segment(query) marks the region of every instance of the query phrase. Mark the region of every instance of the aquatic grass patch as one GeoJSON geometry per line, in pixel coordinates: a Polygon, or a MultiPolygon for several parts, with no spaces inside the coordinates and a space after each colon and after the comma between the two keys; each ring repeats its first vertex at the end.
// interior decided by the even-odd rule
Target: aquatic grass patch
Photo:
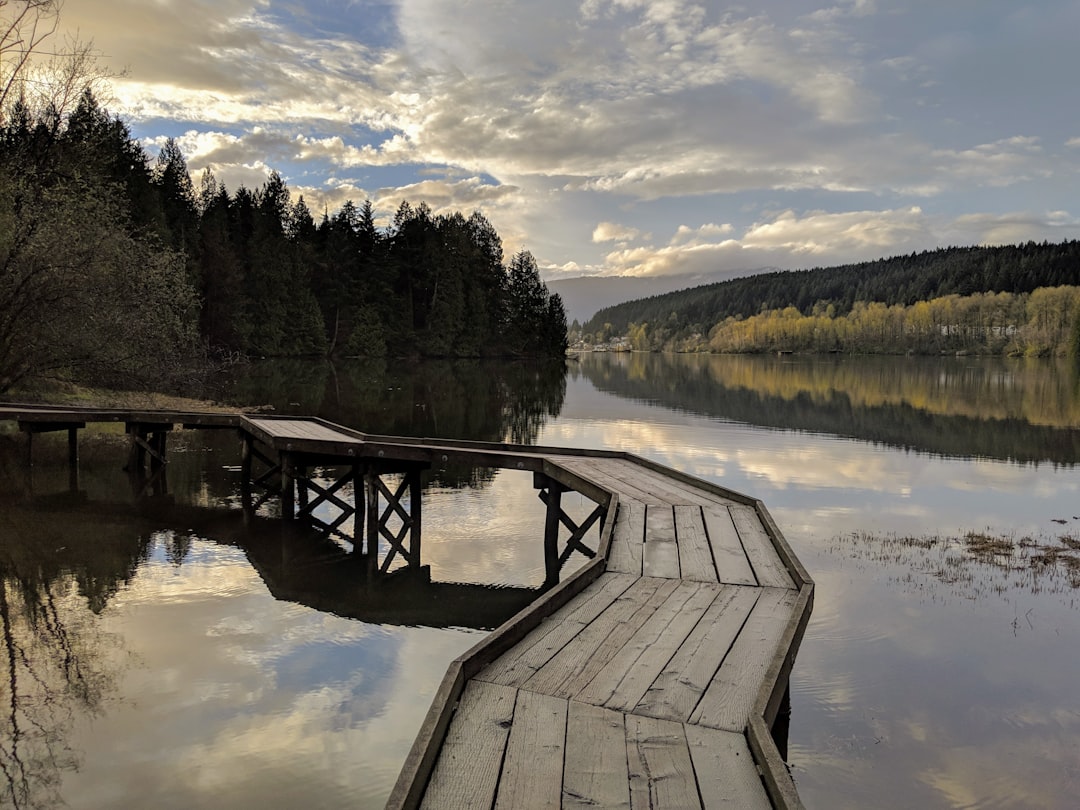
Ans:
{"type": "Polygon", "coordinates": [[[1080,588],[1080,532],[1048,532],[1021,535],[988,529],[968,530],[953,535],[943,534],[906,535],[860,531],[833,537],[833,550],[844,550],[850,556],[872,563],[905,569],[901,575],[890,571],[889,579],[909,589],[926,590],[928,580],[946,586],[953,596],[973,600],[989,594],[1004,596],[1018,590],[1033,593],[1056,593],[1068,596],[1070,605],[1077,606],[1074,592],[1080,588]]]}

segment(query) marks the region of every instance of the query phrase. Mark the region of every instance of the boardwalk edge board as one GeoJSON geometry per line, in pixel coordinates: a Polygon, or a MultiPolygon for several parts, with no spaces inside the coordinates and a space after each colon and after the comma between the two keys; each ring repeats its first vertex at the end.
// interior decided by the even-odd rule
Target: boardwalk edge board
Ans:
{"type": "MultiPolygon", "coordinates": [[[[756,691],[743,734],[772,807],[795,810],[803,806],[771,730],[784,698],[793,664],[812,611],[814,583],[761,501],[623,451],[544,447],[499,443],[371,435],[321,419],[299,416],[217,412],[78,407],[0,403],[0,421],[16,421],[28,440],[27,464],[32,464],[31,441],[35,433],[66,430],[73,446],[79,429],[90,423],[124,423],[135,441],[141,428],[235,429],[277,451],[281,458],[304,456],[373,470],[418,469],[450,459],[501,469],[528,470],[586,496],[606,509],[596,556],[449,664],[404,764],[386,806],[394,809],[420,807],[467,685],[473,677],[591,585],[605,572],[617,524],[628,525],[619,512],[643,509],[633,497],[634,487],[627,479],[628,497],[620,502],[620,474],[603,474],[599,466],[606,460],[637,465],[680,485],[660,488],[672,496],[700,492],[738,504],[754,514],[797,592],[794,606],[756,691]]],[[[645,715],[623,712],[622,716],[644,728],[672,722],[654,720],[645,715]]],[[[641,776],[631,776],[630,790],[642,790],[641,776]]],[[[77,447],[72,447],[71,463],[77,466],[77,447]]],[[[574,798],[563,792],[562,801],[574,798]]]]}

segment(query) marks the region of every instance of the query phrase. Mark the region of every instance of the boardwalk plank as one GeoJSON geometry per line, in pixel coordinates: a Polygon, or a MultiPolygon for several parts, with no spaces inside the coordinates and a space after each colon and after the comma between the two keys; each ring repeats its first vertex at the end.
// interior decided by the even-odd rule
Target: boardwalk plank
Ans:
{"type": "Polygon", "coordinates": [[[525,683],[525,688],[561,697],[570,698],[591,681],[596,674],[626,643],[678,586],[678,581],[642,577],[599,617],[567,644],[529,679],[525,683]]]}
{"type": "Polygon", "coordinates": [[[631,574],[604,574],[594,583],[533,630],[509,650],[475,676],[486,681],[508,685],[520,686],[604,611],[637,581],[631,574]]]}
{"type": "Polygon", "coordinates": [[[717,568],[719,579],[722,583],[735,584],[754,585],[758,583],[728,508],[721,507],[703,509],[703,515],[709,542],[717,568]]]}
{"type": "Polygon", "coordinates": [[[667,808],[682,810],[701,807],[691,756],[682,723],[629,715],[626,719],[627,738],[626,742],[632,810],[663,810],[667,808]]]}
{"type": "Polygon", "coordinates": [[[654,681],[635,708],[636,712],[664,719],[686,721],[697,706],[754,607],[760,592],[758,588],[724,585],[698,623],[654,681]]]}
{"type": "Polygon", "coordinates": [[[723,506],[735,503],[712,491],[666,475],[631,459],[611,459],[610,463],[616,475],[626,475],[629,480],[635,480],[634,476],[638,476],[636,480],[646,480],[654,491],[664,494],[667,500],[673,504],[686,503],[702,505],[723,506]],[[647,476],[643,479],[640,476],[647,476]]]}
{"type": "Polygon", "coordinates": [[[630,805],[625,723],[622,713],[573,701],[569,701],[562,803],[563,810],[583,810],[600,807],[615,810],[629,810],[630,805]]]}
{"type": "Polygon", "coordinates": [[[633,486],[641,490],[651,493],[665,504],[695,503],[698,499],[698,492],[690,488],[684,488],[648,468],[626,459],[609,459],[604,461],[603,468],[606,473],[626,486],[633,486]]]}
{"type": "Polygon", "coordinates": [[[616,460],[606,459],[575,459],[571,461],[560,461],[560,465],[577,474],[592,481],[599,486],[617,492],[622,496],[641,501],[646,504],[664,504],[666,500],[647,487],[639,487],[616,476],[611,465],[616,460]]]}
{"type": "Polygon", "coordinates": [[[616,709],[631,710],[639,702],[651,685],[698,623],[717,595],[720,586],[684,581],[616,655],[597,674],[575,699],[616,709]]]}
{"type": "Polygon", "coordinates": [[[611,546],[608,558],[608,570],[642,576],[642,558],[645,529],[645,506],[641,501],[620,498],[616,522],[613,530],[611,546]]]}
{"type": "Polygon", "coordinates": [[[470,681],[463,692],[459,706],[449,728],[421,805],[422,808],[472,808],[490,810],[494,799],[506,744],[513,718],[516,690],[506,686],[470,681]]]}
{"type": "Polygon", "coordinates": [[[798,591],[779,588],[761,589],[761,594],[718,671],[690,718],[690,722],[714,728],[741,731],[745,728],[758,688],[789,622],[798,598],[798,591]]]}
{"type": "Polygon", "coordinates": [[[731,515],[747,555],[752,565],[759,584],[765,587],[795,588],[795,584],[777,552],[756,511],[753,507],[742,505],[730,506],[731,515]]]}
{"type": "Polygon", "coordinates": [[[676,579],[680,577],[679,556],[675,528],[673,508],[669,506],[648,506],[646,512],[646,531],[643,552],[643,575],[649,577],[660,577],[676,579]]]}
{"type": "Polygon", "coordinates": [[[771,808],[771,804],[745,738],[741,733],[685,725],[684,728],[704,810],[739,808],[740,810],[752,808],[771,808]]]}
{"type": "Polygon", "coordinates": [[[674,509],[676,533],[682,579],[703,582],[718,582],[718,575],[706,534],[701,506],[693,505],[676,505],[674,509]]]}
{"type": "Polygon", "coordinates": [[[515,810],[526,807],[554,808],[559,806],[562,792],[564,753],[567,725],[567,701],[522,690],[518,695],[496,799],[495,810],[515,810]]]}

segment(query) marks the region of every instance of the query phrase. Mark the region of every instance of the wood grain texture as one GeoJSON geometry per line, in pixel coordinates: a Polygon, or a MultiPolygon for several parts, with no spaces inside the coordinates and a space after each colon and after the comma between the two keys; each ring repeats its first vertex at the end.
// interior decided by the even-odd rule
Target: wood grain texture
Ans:
{"type": "Polygon", "coordinates": [[[463,692],[458,708],[451,722],[421,805],[432,810],[454,807],[463,810],[490,810],[494,799],[507,740],[513,719],[516,689],[506,686],[470,681],[463,692]]]}
{"type": "Polygon", "coordinates": [[[602,574],[599,579],[533,630],[519,642],[477,674],[477,678],[495,683],[520,686],[619,598],[638,580],[627,574],[602,574]]]}
{"type": "Polygon", "coordinates": [[[690,718],[690,722],[709,727],[737,731],[745,729],[758,690],[784,632],[793,616],[799,592],[781,588],[761,588],[761,594],[731,647],[730,651],[690,718]]]}
{"type": "Polygon", "coordinates": [[[679,585],[676,580],[642,578],[617,599],[607,610],[567,644],[529,679],[523,685],[533,691],[569,698],[582,689],[596,674],[627,642],[679,585]]]}
{"type": "Polygon", "coordinates": [[[337,431],[325,425],[301,419],[264,419],[250,418],[250,422],[272,436],[285,439],[298,439],[339,442],[352,442],[361,443],[356,438],[348,434],[337,431]]]}
{"type": "Polygon", "coordinates": [[[703,582],[718,582],[718,575],[706,533],[701,506],[695,505],[674,505],[676,533],[682,579],[703,582]]]}
{"type": "Polygon", "coordinates": [[[638,703],[696,625],[716,597],[719,586],[682,581],[676,589],[619,651],[574,698],[578,700],[617,709],[630,710],[638,703]]]}
{"type": "Polygon", "coordinates": [[[626,719],[626,742],[632,810],[663,810],[667,808],[683,810],[701,807],[692,761],[682,723],[629,715],[626,719]]]}
{"type": "Polygon", "coordinates": [[[727,584],[752,585],[759,584],[741,541],[730,512],[727,507],[705,507],[703,511],[703,517],[710,546],[717,569],[719,581],[727,584]]]}
{"type": "Polygon", "coordinates": [[[661,718],[682,721],[689,719],[724,660],[757,601],[759,588],[720,585],[720,591],[701,619],[683,642],[634,709],[638,713],[661,718]]]}
{"type": "Polygon", "coordinates": [[[646,511],[645,536],[643,551],[643,575],[647,577],[680,578],[680,567],[673,508],[669,506],[648,506],[646,511]]]}
{"type": "Polygon", "coordinates": [[[642,502],[620,497],[618,511],[613,529],[611,548],[608,558],[608,571],[623,572],[641,576],[642,572],[642,557],[644,540],[646,507],[642,502]]]}
{"type": "Polygon", "coordinates": [[[796,588],[795,583],[784,565],[753,506],[734,505],[730,509],[733,521],[760,585],[767,587],[796,588]]]}
{"type": "Polygon", "coordinates": [[[564,753],[567,725],[567,701],[522,690],[518,695],[496,797],[495,810],[516,810],[527,807],[546,808],[559,806],[562,792],[564,753]]]}
{"type": "Polygon", "coordinates": [[[624,715],[621,713],[577,702],[569,701],[562,800],[562,810],[585,810],[589,808],[610,808],[614,810],[628,810],[630,804],[624,715]]]}
{"type": "Polygon", "coordinates": [[[684,728],[703,806],[707,810],[719,809],[723,810],[759,808],[771,808],[771,804],[752,756],[745,737],[740,733],[704,728],[687,724],[684,728]]]}
{"type": "Polygon", "coordinates": [[[610,460],[609,465],[613,475],[621,476],[630,481],[647,482],[647,487],[663,496],[667,502],[674,504],[690,504],[718,506],[729,505],[733,502],[706,488],[697,486],[641,464],[631,459],[610,460]]]}
{"type": "Polygon", "coordinates": [[[559,462],[566,468],[604,488],[618,493],[624,497],[637,500],[647,504],[661,504],[667,501],[647,487],[637,486],[614,475],[612,467],[613,460],[605,459],[579,459],[569,462],[559,462]]]}

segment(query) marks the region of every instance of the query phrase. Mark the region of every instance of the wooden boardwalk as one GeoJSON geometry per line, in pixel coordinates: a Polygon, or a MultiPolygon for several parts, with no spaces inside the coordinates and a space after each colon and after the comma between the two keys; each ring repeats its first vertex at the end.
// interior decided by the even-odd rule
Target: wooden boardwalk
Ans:
{"type": "MultiPolygon", "coordinates": [[[[344,481],[364,482],[367,504],[365,533],[377,563],[380,535],[412,565],[420,565],[420,469],[449,460],[532,472],[549,511],[543,541],[552,547],[548,592],[450,665],[387,805],[391,808],[796,808],[802,806],[770,730],[781,709],[793,660],[811,611],[813,584],[760,502],[625,453],[368,435],[320,420],[288,417],[66,409],[0,405],[0,419],[16,419],[29,437],[48,430],[68,430],[73,449],[76,430],[93,421],[125,421],[134,452],[143,445],[164,466],[164,432],[173,426],[238,429],[245,442],[245,486],[250,486],[252,447],[270,448],[260,458],[279,472],[266,492],[280,495],[283,516],[292,517],[294,492],[299,491],[304,516],[308,495],[351,509],[333,494],[344,481]],[[560,493],[578,490],[598,504],[594,517],[603,522],[598,549],[580,543],[589,521],[579,526],[560,510],[560,493]],[[348,470],[329,490],[304,480],[308,464],[336,464],[348,470]],[[576,550],[595,557],[571,576],[558,583],[562,561],[576,550]],[[392,493],[379,481],[383,471],[413,475],[411,487],[392,493]],[[392,537],[385,528],[386,515],[397,510],[407,527],[392,537]],[[571,529],[564,553],[557,555],[559,531],[571,529]]],[[[355,504],[358,539],[362,506],[355,504]]]]}
{"type": "Polygon", "coordinates": [[[613,492],[616,503],[605,563],[582,573],[583,588],[567,581],[550,604],[536,604],[527,634],[513,622],[456,662],[450,676],[461,683],[456,709],[451,704],[447,682],[411,755],[388,807],[461,808],[796,808],[802,806],[769,730],[779,708],[794,655],[811,611],[812,584],[760,503],[630,457],[550,456],[548,460],[613,492]]]}

